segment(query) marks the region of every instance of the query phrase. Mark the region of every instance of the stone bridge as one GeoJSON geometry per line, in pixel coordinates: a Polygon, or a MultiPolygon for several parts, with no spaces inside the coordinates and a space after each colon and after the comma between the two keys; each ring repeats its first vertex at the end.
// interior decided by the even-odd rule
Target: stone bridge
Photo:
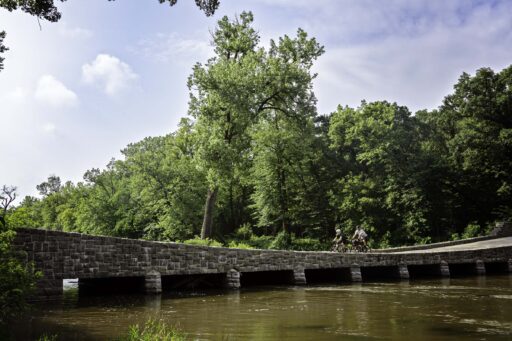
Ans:
{"type": "Polygon", "coordinates": [[[454,243],[427,246],[420,250],[408,248],[389,250],[378,250],[367,254],[322,252],[235,249],[229,248],[196,246],[177,243],[167,243],[80,234],[38,229],[18,229],[14,247],[19,251],[23,251],[28,261],[34,262],[35,266],[43,275],[38,283],[39,295],[46,296],[62,294],[63,288],[63,279],[79,279],[79,287],[111,287],[124,288],[130,285],[144,290],[148,293],[159,293],[163,290],[206,285],[233,288],[253,284],[287,284],[300,285],[322,281],[350,281],[355,282],[388,278],[401,280],[429,276],[483,275],[487,273],[508,273],[512,271],[512,237],[502,238],[491,237],[477,238],[459,246],[454,243]]]}

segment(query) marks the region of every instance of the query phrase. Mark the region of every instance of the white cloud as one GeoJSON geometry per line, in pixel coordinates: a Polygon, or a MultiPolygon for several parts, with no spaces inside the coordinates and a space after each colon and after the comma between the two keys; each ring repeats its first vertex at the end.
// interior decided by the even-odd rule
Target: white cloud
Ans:
{"type": "Polygon", "coordinates": [[[93,62],[82,65],[82,79],[89,84],[99,84],[109,96],[115,95],[120,92],[129,87],[134,80],[138,78],[137,74],[133,72],[132,68],[127,64],[123,62],[117,57],[106,54],[99,54],[93,62]]]}
{"type": "Polygon", "coordinates": [[[59,30],[59,34],[62,36],[70,38],[85,38],[83,39],[89,38],[93,36],[93,32],[91,30],[83,28],[77,27],[70,28],[65,21],[60,26],[59,30]]]}
{"type": "Polygon", "coordinates": [[[23,101],[27,96],[27,92],[26,91],[23,87],[19,86],[18,86],[12,90],[0,96],[0,101],[19,102],[23,101]]]}
{"type": "Polygon", "coordinates": [[[65,86],[64,84],[51,75],[44,75],[39,79],[35,93],[35,98],[42,102],[50,105],[56,107],[72,106],[77,104],[78,98],[76,94],[65,86]]]}
{"type": "Polygon", "coordinates": [[[325,6],[329,6],[334,7],[340,0],[317,0],[313,1],[309,0],[251,0],[255,3],[260,3],[266,5],[266,6],[292,8],[306,8],[310,10],[312,8],[316,10],[325,6]]]}
{"type": "MultiPolygon", "coordinates": [[[[359,40],[340,44],[327,45],[325,55],[320,58],[315,67],[318,77],[315,81],[315,91],[319,100],[319,113],[333,112],[338,104],[356,106],[364,99],[369,101],[380,100],[396,101],[402,105],[406,105],[413,111],[426,108],[432,109],[440,105],[444,96],[448,95],[462,72],[474,73],[478,68],[489,66],[497,72],[510,64],[512,53],[508,47],[512,45],[512,36],[510,30],[512,3],[503,3],[496,7],[483,5],[472,9],[460,20],[456,11],[438,11],[427,8],[426,12],[438,13],[440,18],[427,14],[425,18],[419,17],[417,21],[399,16],[404,24],[400,33],[391,28],[392,24],[387,25],[388,29],[382,36],[378,34],[377,24],[373,24],[373,28],[363,32],[357,28],[359,40]],[[371,37],[374,33],[378,35],[379,39],[371,37]],[[425,19],[430,24],[425,26],[425,19]]],[[[340,35],[354,36],[354,32],[340,27],[340,35]]],[[[430,6],[442,6],[439,2],[429,2],[430,6]]],[[[396,30],[401,20],[397,19],[396,30]]]]}
{"type": "Polygon", "coordinates": [[[185,64],[189,64],[196,61],[204,61],[209,57],[213,56],[213,49],[207,38],[202,39],[198,38],[186,38],[175,33],[163,34],[165,33],[158,33],[152,38],[140,40],[135,47],[129,49],[136,54],[140,54],[147,58],[156,60],[160,62],[169,62],[185,64]]]}
{"type": "Polygon", "coordinates": [[[42,128],[43,132],[48,133],[46,134],[52,135],[56,132],[57,128],[55,124],[51,123],[47,123],[42,126],[42,128]]]}

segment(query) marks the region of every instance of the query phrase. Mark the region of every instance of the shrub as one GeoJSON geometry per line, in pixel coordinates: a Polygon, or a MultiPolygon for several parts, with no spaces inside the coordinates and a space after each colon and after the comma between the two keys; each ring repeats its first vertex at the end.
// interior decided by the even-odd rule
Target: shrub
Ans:
{"type": "Polygon", "coordinates": [[[34,273],[32,265],[25,262],[20,259],[20,255],[14,252],[11,248],[11,243],[15,236],[15,231],[0,226],[0,325],[4,324],[8,318],[15,316],[24,310],[27,306],[26,299],[31,293],[39,274],[34,273]]]}
{"type": "Polygon", "coordinates": [[[262,236],[252,235],[250,239],[247,241],[243,241],[246,243],[257,249],[267,249],[269,248],[271,243],[272,243],[273,238],[272,236],[264,235],[262,236]]]}
{"type": "Polygon", "coordinates": [[[432,243],[432,238],[429,236],[425,236],[427,237],[418,237],[417,240],[416,244],[418,244],[423,245],[432,243]]]}
{"type": "Polygon", "coordinates": [[[243,224],[236,230],[235,234],[235,238],[239,240],[249,240],[253,235],[253,233],[250,225],[248,224],[243,224]]]}
{"type": "Polygon", "coordinates": [[[316,239],[310,238],[292,238],[292,242],[291,247],[293,250],[300,251],[324,251],[329,249],[329,245],[320,241],[316,239]]]}
{"type": "Polygon", "coordinates": [[[248,225],[244,225],[239,228],[235,234],[235,238],[228,242],[228,247],[232,248],[249,249],[268,249],[285,250],[308,251],[324,251],[329,249],[330,244],[313,238],[297,238],[292,234],[286,233],[283,231],[279,232],[276,236],[264,235],[260,236],[253,234],[248,225]]]}
{"type": "Polygon", "coordinates": [[[476,222],[472,222],[468,224],[464,230],[464,231],[461,236],[462,239],[471,238],[479,236],[481,232],[481,227],[476,222]]]}
{"type": "Polygon", "coordinates": [[[228,246],[230,248],[247,249],[255,249],[252,246],[243,242],[239,242],[234,240],[230,240],[232,241],[229,241],[228,246]]]}
{"type": "Polygon", "coordinates": [[[154,224],[150,224],[143,229],[143,234],[144,232],[142,239],[152,241],[166,241],[167,238],[164,237],[165,233],[165,228],[161,226],[154,224]]]}
{"type": "Polygon", "coordinates": [[[276,235],[271,243],[269,248],[272,249],[283,250],[290,249],[291,243],[292,243],[292,239],[290,234],[284,231],[281,231],[276,235]]]}
{"type": "Polygon", "coordinates": [[[207,238],[205,239],[201,239],[201,238],[197,236],[193,239],[191,239],[183,241],[183,243],[191,245],[207,246],[216,247],[222,247],[223,245],[219,242],[212,239],[207,238]]]}
{"type": "Polygon", "coordinates": [[[488,222],[485,227],[483,233],[485,235],[489,235],[493,232],[496,227],[496,222],[492,221],[494,222],[488,222]]]}

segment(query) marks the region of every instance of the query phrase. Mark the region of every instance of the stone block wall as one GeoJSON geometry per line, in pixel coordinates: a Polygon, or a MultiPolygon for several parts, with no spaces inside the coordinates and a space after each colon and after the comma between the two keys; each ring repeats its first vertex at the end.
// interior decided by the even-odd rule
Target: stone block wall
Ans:
{"type": "MultiPolygon", "coordinates": [[[[304,269],[313,269],[350,268],[355,280],[360,280],[360,272],[356,271],[358,267],[389,266],[400,267],[401,277],[406,278],[405,270],[408,264],[422,265],[447,263],[506,262],[512,258],[512,246],[490,249],[451,252],[394,254],[390,253],[344,254],[329,252],[303,252],[268,250],[250,250],[197,246],[174,243],[167,243],[70,233],[38,229],[19,229],[14,244],[17,249],[26,252],[27,259],[34,262],[37,269],[43,272],[43,281],[51,292],[50,284],[66,278],[96,278],[146,276],[153,278],[168,275],[181,275],[223,273],[231,274],[226,285],[237,288],[235,273],[292,270],[297,284],[305,284],[304,269]]],[[[148,286],[159,292],[158,281],[153,280],[148,286]]]]}
{"type": "Polygon", "coordinates": [[[496,225],[495,229],[491,232],[491,235],[495,237],[503,237],[512,236],[512,222],[508,221],[503,221],[501,222],[497,222],[496,225]]]}

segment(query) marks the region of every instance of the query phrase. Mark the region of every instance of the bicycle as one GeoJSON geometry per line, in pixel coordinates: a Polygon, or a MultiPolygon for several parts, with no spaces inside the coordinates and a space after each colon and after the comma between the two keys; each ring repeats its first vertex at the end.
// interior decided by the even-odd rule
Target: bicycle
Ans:
{"type": "Polygon", "coordinates": [[[353,241],[352,239],[352,246],[350,250],[353,251],[361,253],[364,253],[371,252],[371,250],[369,246],[364,242],[358,239],[354,239],[353,241]]]}
{"type": "Polygon", "coordinates": [[[332,246],[330,251],[332,252],[336,252],[343,253],[347,252],[348,250],[347,246],[342,242],[338,243],[334,243],[332,246]]]}

